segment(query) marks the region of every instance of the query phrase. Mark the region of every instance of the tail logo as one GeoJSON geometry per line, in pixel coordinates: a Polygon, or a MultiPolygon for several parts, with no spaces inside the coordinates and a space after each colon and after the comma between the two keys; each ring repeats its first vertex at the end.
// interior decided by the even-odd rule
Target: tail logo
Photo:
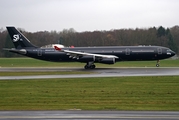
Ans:
{"type": "Polygon", "coordinates": [[[15,34],[14,36],[13,34],[13,42],[17,42],[20,38],[20,35],[19,34],[15,34]]]}

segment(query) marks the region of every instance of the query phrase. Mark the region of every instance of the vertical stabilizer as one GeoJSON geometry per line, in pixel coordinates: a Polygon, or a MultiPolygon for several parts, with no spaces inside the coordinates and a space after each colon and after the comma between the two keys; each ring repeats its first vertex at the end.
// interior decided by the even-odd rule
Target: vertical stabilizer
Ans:
{"type": "Polygon", "coordinates": [[[28,48],[26,47],[32,48],[37,47],[30,43],[30,42],[25,36],[14,27],[7,27],[7,29],[11,38],[12,41],[15,47],[15,48],[19,49],[24,48],[28,48]]]}

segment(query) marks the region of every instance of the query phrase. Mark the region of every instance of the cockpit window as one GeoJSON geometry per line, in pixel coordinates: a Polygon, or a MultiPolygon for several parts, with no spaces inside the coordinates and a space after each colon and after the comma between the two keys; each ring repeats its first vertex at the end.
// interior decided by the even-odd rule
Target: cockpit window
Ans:
{"type": "Polygon", "coordinates": [[[172,54],[172,50],[168,49],[167,50],[167,55],[171,55],[172,54]]]}
{"type": "Polygon", "coordinates": [[[167,49],[167,52],[173,52],[169,49],[167,49]]]}

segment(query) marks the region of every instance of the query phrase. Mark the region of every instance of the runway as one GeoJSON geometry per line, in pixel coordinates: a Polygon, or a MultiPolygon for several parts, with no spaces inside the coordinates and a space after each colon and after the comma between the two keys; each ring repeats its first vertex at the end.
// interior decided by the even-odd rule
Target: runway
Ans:
{"type": "Polygon", "coordinates": [[[41,120],[61,119],[66,120],[79,120],[77,119],[84,120],[100,120],[105,119],[109,120],[113,119],[118,120],[116,119],[133,120],[162,120],[178,120],[179,118],[179,112],[169,111],[1,111],[0,114],[0,119],[4,119],[23,120],[25,119],[32,120],[36,119],[41,120]]]}
{"type": "Polygon", "coordinates": [[[24,76],[0,76],[0,80],[12,80],[29,79],[37,79],[62,78],[80,78],[105,77],[116,77],[133,76],[178,76],[179,74],[179,69],[178,67],[170,68],[169,67],[163,68],[150,67],[138,68],[99,68],[91,70],[85,70],[81,68],[37,68],[33,67],[35,68],[0,68],[0,72],[16,72],[27,71],[25,72],[32,71],[32,72],[39,71],[90,71],[94,73],[92,74],[79,74],[61,75],[42,75],[24,76]]]}

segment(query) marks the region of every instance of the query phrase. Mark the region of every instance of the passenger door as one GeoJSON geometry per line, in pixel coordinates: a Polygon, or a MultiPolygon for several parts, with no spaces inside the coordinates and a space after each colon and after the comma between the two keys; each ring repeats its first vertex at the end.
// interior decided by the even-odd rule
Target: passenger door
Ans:
{"type": "Polygon", "coordinates": [[[38,49],[37,54],[38,56],[42,56],[42,50],[40,49],[38,49]]]}

